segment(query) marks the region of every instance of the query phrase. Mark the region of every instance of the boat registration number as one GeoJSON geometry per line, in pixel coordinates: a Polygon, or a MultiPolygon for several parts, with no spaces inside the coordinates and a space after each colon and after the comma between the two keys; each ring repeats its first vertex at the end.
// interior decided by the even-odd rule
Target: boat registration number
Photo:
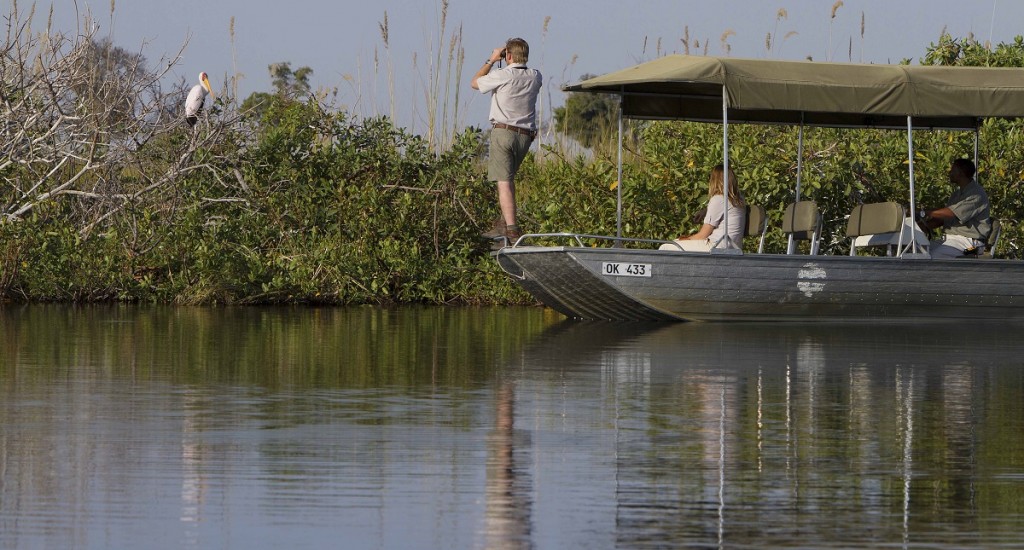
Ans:
{"type": "Polygon", "coordinates": [[[602,273],[607,276],[652,277],[652,264],[631,263],[611,262],[602,262],[602,273]]]}

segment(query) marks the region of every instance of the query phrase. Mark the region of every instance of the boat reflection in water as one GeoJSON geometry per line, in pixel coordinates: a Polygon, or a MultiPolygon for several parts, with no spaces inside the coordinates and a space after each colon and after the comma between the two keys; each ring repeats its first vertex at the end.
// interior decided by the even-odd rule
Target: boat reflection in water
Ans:
{"type": "MultiPolygon", "coordinates": [[[[646,544],[655,533],[661,540],[723,546],[813,544],[827,542],[956,545],[1019,535],[1024,506],[1003,474],[1021,475],[1022,423],[1020,414],[1021,357],[1014,326],[951,327],[942,325],[649,324],[568,322],[554,326],[526,349],[517,366],[524,381],[517,394],[545,404],[551,411],[533,413],[542,419],[566,413],[569,399],[580,410],[579,396],[559,396],[549,381],[601,375],[594,400],[605,402],[603,421],[614,426],[614,457],[604,475],[614,486],[592,489],[614,503],[614,543],[629,546],[646,544]]],[[[544,464],[546,455],[566,455],[569,443],[535,435],[534,462],[544,464]]],[[[587,502],[566,502],[570,508],[588,506],[587,502]]],[[[535,516],[531,525],[542,525],[547,519],[535,516]]]]}
{"type": "Polygon", "coordinates": [[[638,323],[564,322],[537,308],[322,308],[92,308],[30,307],[0,311],[0,547],[175,547],[546,548],[918,546],[933,548],[1016,546],[1024,539],[1024,400],[1024,357],[1015,326],[638,323]]]}

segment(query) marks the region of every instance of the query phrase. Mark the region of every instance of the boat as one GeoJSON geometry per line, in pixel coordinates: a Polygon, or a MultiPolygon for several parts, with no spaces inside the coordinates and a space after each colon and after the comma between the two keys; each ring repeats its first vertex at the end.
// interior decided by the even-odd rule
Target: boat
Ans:
{"type": "MultiPolygon", "coordinates": [[[[914,130],[937,129],[975,131],[975,162],[978,155],[977,136],[984,118],[1024,118],[1024,69],[803,62],[672,55],[565,87],[565,91],[616,94],[620,99],[619,191],[616,235],[564,233],[526,234],[493,253],[500,267],[536,300],[570,318],[633,321],[831,321],[971,319],[988,321],[1024,320],[1024,261],[986,257],[943,259],[931,258],[926,237],[915,224],[914,130]],[[790,244],[786,253],[749,252],[718,246],[708,253],[658,249],[666,240],[622,236],[622,213],[622,117],[656,120],[681,120],[722,124],[725,169],[729,166],[729,124],[781,124],[799,127],[796,198],[783,223],[789,225],[790,244]],[[800,187],[802,164],[804,127],[876,128],[906,131],[908,147],[908,202],[858,205],[847,224],[851,255],[797,254],[793,245],[794,237],[817,239],[821,219],[801,215],[800,187]],[[859,248],[881,244],[886,255],[862,255],[859,248]]],[[[765,232],[764,213],[748,212],[748,235],[765,232]]],[[[989,239],[990,247],[997,245],[998,229],[989,239]]]]}

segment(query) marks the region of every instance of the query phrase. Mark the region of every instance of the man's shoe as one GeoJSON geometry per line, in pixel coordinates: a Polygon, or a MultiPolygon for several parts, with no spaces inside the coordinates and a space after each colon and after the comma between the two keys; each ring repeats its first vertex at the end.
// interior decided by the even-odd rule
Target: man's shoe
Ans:
{"type": "Polygon", "coordinates": [[[488,239],[495,239],[504,236],[506,232],[506,223],[502,217],[498,217],[494,221],[490,230],[481,233],[481,237],[488,239]]]}
{"type": "Polygon", "coordinates": [[[505,236],[507,240],[509,245],[515,244],[516,241],[519,240],[522,234],[518,225],[510,225],[506,227],[505,236]]]}

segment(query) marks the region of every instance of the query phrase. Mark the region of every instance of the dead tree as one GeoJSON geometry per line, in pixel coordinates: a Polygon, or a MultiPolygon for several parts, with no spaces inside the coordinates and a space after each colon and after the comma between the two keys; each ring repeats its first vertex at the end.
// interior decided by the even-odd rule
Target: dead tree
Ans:
{"type": "Polygon", "coordinates": [[[15,1],[6,19],[6,40],[0,49],[0,219],[15,222],[44,205],[57,202],[69,208],[83,236],[111,221],[118,213],[146,201],[151,204],[171,197],[175,182],[196,170],[225,171],[215,163],[195,161],[197,151],[214,147],[238,119],[223,112],[192,129],[184,124],[181,109],[185,97],[184,82],[165,92],[161,83],[179,60],[187,41],[173,58],[161,58],[150,71],[141,53],[127,52],[98,35],[98,28],[87,15],[78,33],[58,32],[48,26],[43,32],[32,31],[33,10],[23,18],[15,1]]]}

